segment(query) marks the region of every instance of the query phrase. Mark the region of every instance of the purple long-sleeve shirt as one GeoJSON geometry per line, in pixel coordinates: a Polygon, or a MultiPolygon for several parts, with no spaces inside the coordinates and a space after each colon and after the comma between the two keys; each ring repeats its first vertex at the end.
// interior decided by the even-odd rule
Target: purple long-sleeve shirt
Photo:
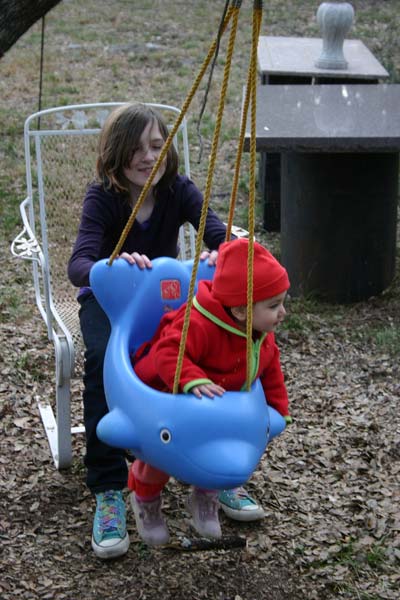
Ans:
{"type": "MultiPolygon", "coordinates": [[[[95,183],[88,188],[84,202],[78,234],[68,266],[68,275],[72,283],[78,287],[89,286],[89,272],[94,263],[111,255],[127,222],[132,210],[124,196],[111,190],[105,191],[102,185],[95,183]]],[[[169,188],[160,192],[149,220],[144,225],[135,221],[123,245],[121,252],[145,254],[151,259],[161,256],[177,257],[178,252],[178,237],[180,225],[189,221],[197,230],[199,223],[203,199],[201,193],[192,181],[185,176],[178,175],[169,188]]],[[[213,211],[209,209],[206,222],[204,241],[210,250],[217,249],[225,238],[226,228],[213,211]]]]}

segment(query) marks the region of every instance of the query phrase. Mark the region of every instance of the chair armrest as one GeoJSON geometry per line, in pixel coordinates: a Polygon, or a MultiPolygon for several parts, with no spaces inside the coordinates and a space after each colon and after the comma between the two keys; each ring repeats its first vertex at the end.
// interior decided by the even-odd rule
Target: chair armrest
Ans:
{"type": "Polygon", "coordinates": [[[27,212],[27,208],[31,202],[31,198],[27,197],[20,205],[20,212],[24,228],[14,239],[11,244],[11,254],[15,257],[27,260],[42,262],[43,254],[38,241],[30,225],[27,212]]]}
{"type": "Polygon", "coordinates": [[[231,232],[234,235],[238,238],[248,238],[249,234],[250,233],[246,230],[238,226],[232,225],[231,232]]]}

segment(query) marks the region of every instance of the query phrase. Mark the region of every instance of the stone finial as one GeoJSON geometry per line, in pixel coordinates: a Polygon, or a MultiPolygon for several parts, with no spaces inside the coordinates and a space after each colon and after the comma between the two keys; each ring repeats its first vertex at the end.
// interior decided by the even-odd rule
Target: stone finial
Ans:
{"type": "Polygon", "coordinates": [[[321,54],[315,64],[318,68],[329,69],[347,69],[348,65],[343,52],[343,45],[345,36],[350,29],[354,18],[354,11],[353,7],[350,3],[344,2],[330,1],[332,2],[324,2],[319,6],[316,16],[322,35],[323,46],[321,54]]]}

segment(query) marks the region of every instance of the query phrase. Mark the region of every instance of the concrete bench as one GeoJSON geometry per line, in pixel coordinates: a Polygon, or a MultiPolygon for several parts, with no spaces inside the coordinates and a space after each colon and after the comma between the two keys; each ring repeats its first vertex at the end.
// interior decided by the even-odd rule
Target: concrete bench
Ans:
{"type": "MultiPolygon", "coordinates": [[[[257,93],[256,143],[258,152],[279,152],[282,158],[281,215],[281,258],[290,275],[292,296],[314,294],[329,301],[342,303],[364,300],[383,291],[393,280],[395,266],[400,137],[400,85],[391,84],[365,85],[287,85],[259,86],[257,93]]],[[[250,136],[247,132],[244,149],[248,150],[250,136]]]]}
{"type": "MultiPolygon", "coordinates": [[[[322,51],[322,38],[308,38],[277,36],[260,36],[258,44],[258,68],[261,84],[265,85],[286,84],[317,84],[360,83],[371,84],[385,81],[389,77],[388,73],[361,40],[351,39],[344,41],[343,51],[348,64],[348,69],[334,69],[318,68],[315,64],[322,51]]],[[[263,200],[264,218],[264,227],[269,231],[280,231],[280,153],[261,153],[259,167],[259,183],[261,196],[263,200]]]]}

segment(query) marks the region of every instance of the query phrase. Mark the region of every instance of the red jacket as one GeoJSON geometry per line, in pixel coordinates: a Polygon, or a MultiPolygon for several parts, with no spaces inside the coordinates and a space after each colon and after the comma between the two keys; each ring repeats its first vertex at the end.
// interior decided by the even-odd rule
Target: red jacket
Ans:
{"type": "MultiPolygon", "coordinates": [[[[221,386],[227,390],[241,390],[246,385],[246,334],[238,329],[236,324],[219,301],[211,295],[211,282],[201,280],[192,309],[180,381],[181,390],[186,393],[195,385],[212,382],[221,386]]],[[[141,358],[143,347],[139,350],[134,359],[136,372],[143,381],[153,388],[165,391],[172,390],[174,379],[185,310],[185,304],[179,310],[172,311],[164,316],[152,341],[149,352],[141,358]]],[[[283,416],[288,415],[288,397],[280,364],[279,353],[273,333],[263,334],[253,342],[252,361],[252,382],[259,376],[268,403],[283,416]]]]}

